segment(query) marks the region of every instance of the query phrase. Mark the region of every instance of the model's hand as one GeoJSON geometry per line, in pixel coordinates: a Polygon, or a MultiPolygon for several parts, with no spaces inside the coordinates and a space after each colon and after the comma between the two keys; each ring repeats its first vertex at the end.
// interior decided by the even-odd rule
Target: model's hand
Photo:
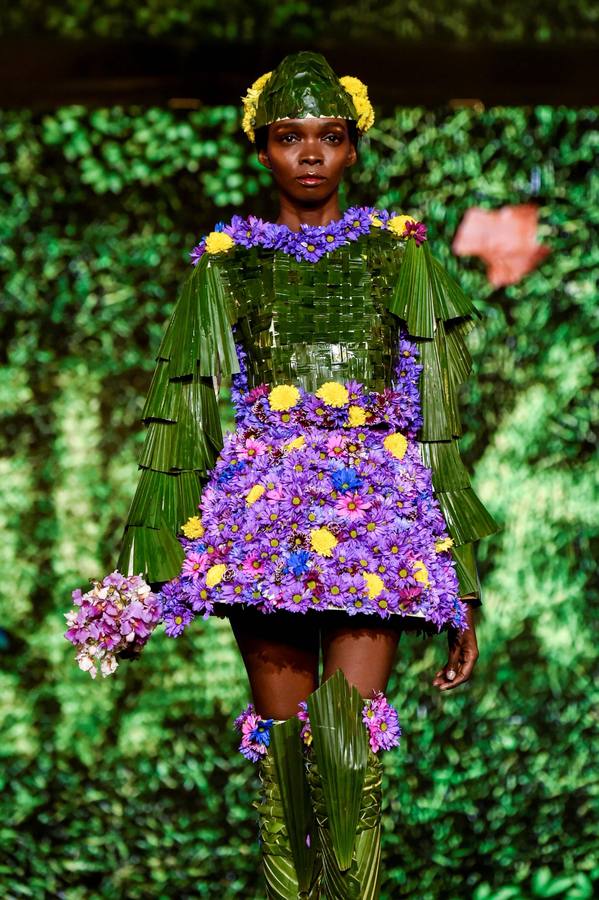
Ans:
{"type": "Polygon", "coordinates": [[[473,609],[468,603],[467,621],[469,628],[461,632],[453,628],[448,629],[448,641],[449,651],[447,664],[437,672],[432,684],[438,687],[441,692],[455,687],[469,679],[479,654],[473,617],[473,609]],[[456,677],[447,677],[447,673],[453,671],[456,677]]]}

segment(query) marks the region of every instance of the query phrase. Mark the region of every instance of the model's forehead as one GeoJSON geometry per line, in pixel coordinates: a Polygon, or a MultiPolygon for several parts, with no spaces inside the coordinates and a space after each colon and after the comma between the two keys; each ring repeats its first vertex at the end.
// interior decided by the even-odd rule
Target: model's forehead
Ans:
{"type": "Polygon", "coordinates": [[[346,119],[338,117],[332,117],[308,115],[303,117],[285,117],[276,120],[271,123],[272,128],[279,125],[283,126],[291,124],[301,124],[310,121],[325,124],[336,124],[341,125],[347,121],[346,119]]]}

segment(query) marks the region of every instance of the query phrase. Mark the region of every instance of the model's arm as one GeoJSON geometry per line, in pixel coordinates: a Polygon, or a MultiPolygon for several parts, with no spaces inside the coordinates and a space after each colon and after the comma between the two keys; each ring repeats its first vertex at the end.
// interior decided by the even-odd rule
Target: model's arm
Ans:
{"type": "Polygon", "coordinates": [[[440,505],[453,545],[451,549],[459,582],[459,595],[468,605],[468,628],[460,632],[453,628],[448,631],[449,656],[447,665],[437,673],[432,683],[443,691],[456,686],[469,678],[478,656],[473,607],[481,605],[480,586],[473,549],[476,541],[499,530],[499,526],[484,506],[472,488],[469,475],[461,459],[458,442],[462,432],[458,399],[459,387],[471,373],[472,363],[465,339],[480,313],[431,252],[428,242],[419,245],[409,238],[393,294],[391,309],[406,322],[409,334],[418,343],[422,368],[419,382],[423,422],[418,437],[422,460],[432,471],[434,493],[440,505]]]}
{"type": "Polygon", "coordinates": [[[202,479],[214,465],[222,445],[222,436],[217,399],[217,379],[239,371],[231,327],[231,318],[215,257],[205,252],[186,280],[164,334],[158,353],[156,366],[142,416],[147,428],[146,438],[140,458],[138,484],[128,515],[118,565],[123,574],[143,574],[149,583],[164,583],[179,573],[184,554],[176,535],[189,517],[196,515],[201,492],[202,479]]]}

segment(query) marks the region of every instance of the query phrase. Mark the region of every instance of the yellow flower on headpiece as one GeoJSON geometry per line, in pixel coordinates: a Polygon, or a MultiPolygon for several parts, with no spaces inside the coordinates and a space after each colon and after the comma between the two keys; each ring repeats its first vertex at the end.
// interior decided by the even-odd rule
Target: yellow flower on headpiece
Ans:
{"type": "Polygon", "coordinates": [[[231,236],[223,232],[212,231],[206,238],[205,241],[206,252],[213,254],[227,251],[236,244],[231,236]]]}
{"type": "Polygon", "coordinates": [[[254,125],[257,106],[260,95],[265,85],[271,76],[273,71],[269,71],[258,78],[253,83],[242,100],[244,111],[242,122],[242,128],[251,142],[255,143],[255,134],[253,126],[254,125]]]}
{"type": "Polygon", "coordinates": [[[270,390],[268,397],[269,405],[272,410],[284,411],[296,406],[300,399],[300,392],[295,386],[282,384],[274,387],[270,390]]]}
{"type": "Polygon", "coordinates": [[[350,76],[345,76],[339,79],[341,84],[351,97],[358,115],[357,126],[358,130],[362,133],[366,132],[374,123],[375,119],[373,108],[368,98],[368,94],[366,85],[356,77],[350,76]]]}
{"type": "Polygon", "coordinates": [[[189,518],[185,524],[181,528],[181,530],[186,537],[190,539],[198,538],[204,536],[204,528],[200,519],[197,515],[189,518]]]}
{"type": "Polygon", "coordinates": [[[328,405],[334,407],[341,407],[348,403],[349,395],[347,388],[343,385],[337,382],[326,382],[315,392],[316,396],[323,400],[328,405]]]}
{"type": "Polygon", "coordinates": [[[405,236],[404,233],[407,223],[416,221],[413,217],[405,215],[397,215],[399,216],[394,216],[389,219],[387,225],[388,230],[392,232],[396,236],[401,238],[405,236]]]}
{"type": "Polygon", "coordinates": [[[404,435],[399,432],[395,432],[386,436],[383,442],[384,448],[396,458],[401,460],[405,454],[407,447],[407,440],[404,435]]]}

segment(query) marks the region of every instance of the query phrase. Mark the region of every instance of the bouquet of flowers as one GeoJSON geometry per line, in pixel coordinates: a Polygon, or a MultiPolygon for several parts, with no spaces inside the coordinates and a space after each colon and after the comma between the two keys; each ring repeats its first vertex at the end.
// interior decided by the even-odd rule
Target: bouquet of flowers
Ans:
{"type": "Polygon", "coordinates": [[[133,656],[139,653],[162,618],[162,603],[141,576],[125,576],[115,570],[101,581],[93,581],[93,588],[84,594],[79,588],[72,593],[72,599],[77,608],[65,614],[69,627],[63,636],[78,648],[76,659],[80,668],[96,678],[98,665],[104,678],[113,673],[118,665],[117,656],[133,656]]]}

